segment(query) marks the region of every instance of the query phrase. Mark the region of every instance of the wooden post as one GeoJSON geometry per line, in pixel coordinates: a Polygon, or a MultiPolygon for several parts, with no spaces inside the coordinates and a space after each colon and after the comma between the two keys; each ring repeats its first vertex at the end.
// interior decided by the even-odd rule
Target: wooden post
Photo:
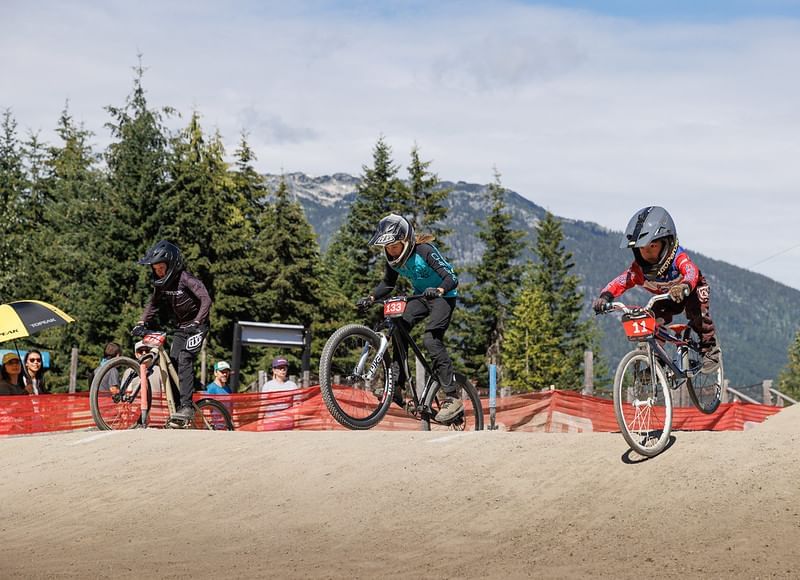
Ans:
{"type": "Polygon", "coordinates": [[[69,393],[76,393],[77,381],[78,357],[78,352],[79,352],[77,347],[73,347],[71,350],[70,373],[69,376],[69,393]]]}
{"type": "Polygon", "coordinates": [[[728,379],[724,379],[723,381],[721,393],[721,403],[725,403],[729,402],[729,396],[728,389],[729,381],[728,379]]]}
{"type": "Polygon", "coordinates": [[[772,387],[773,381],[770,379],[766,379],[762,381],[762,389],[763,395],[762,400],[764,405],[772,405],[772,395],[770,391],[772,387]]]}
{"type": "Polygon", "coordinates": [[[258,377],[257,381],[256,392],[260,392],[263,386],[267,381],[267,375],[266,371],[262,370],[258,370],[258,377]]]}
{"type": "Polygon", "coordinates": [[[582,394],[587,395],[593,395],[593,352],[587,349],[584,353],[584,380],[582,394]]]}

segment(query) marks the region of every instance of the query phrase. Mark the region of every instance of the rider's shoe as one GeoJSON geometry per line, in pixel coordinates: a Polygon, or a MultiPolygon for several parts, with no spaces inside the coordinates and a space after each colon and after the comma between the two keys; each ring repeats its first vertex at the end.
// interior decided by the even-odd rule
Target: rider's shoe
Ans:
{"type": "Polygon", "coordinates": [[[392,398],[393,402],[401,408],[405,409],[405,402],[404,391],[402,388],[396,387],[393,393],[392,398]]]}
{"type": "Polygon", "coordinates": [[[451,396],[447,396],[444,401],[439,411],[435,417],[435,421],[442,423],[445,423],[451,421],[464,411],[464,407],[463,402],[459,399],[451,396]]]}
{"type": "Polygon", "coordinates": [[[192,419],[194,415],[194,410],[193,406],[189,405],[182,405],[170,418],[170,423],[182,426],[187,425],[192,419]]]}
{"type": "Polygon", "coordinates": [[[710,374],[715,372],[719,369],[720,363],[720,350],[718,346],[714,345],[704,353],[703,359],[703,363],[701,371],[704,374],[710,374]]]}

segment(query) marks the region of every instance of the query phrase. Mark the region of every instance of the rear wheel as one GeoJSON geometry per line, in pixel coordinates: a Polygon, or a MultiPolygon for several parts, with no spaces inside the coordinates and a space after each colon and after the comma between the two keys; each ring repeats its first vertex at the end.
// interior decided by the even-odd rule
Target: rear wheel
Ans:
{"type": "Polygon", "coordinates": [[[230,413],[226,407],[219,401],[213,399],[206,398],[195,401],[195,412],[192,424],[192,428],[196,429],[223,430],[233,431],[234,427],[230,413]]]}
{"type": "Polygon", "coordinates": [[[625,355],[619,364],[615,376],[613,390],[613,399],[616,418],[623,436],[634,452],[647,457],[658,455],[666,446],[670,437],[672,421],[672,403],[670,391],[660,365],[656,362],[654,375],[650,363],[650,358],[645,351],[635,350],[625,355]]]}
{"type": "Polygon", "coordinates": [[[702,367],[704,362],[703,357],[698,351],[689,350],[689,368],[695,373],[687,382],[687,389],[694,405],[702,412],[706,414],[713,414],[717,409],[721,401],[721,392],[724,378],[722,352],[719,352],[719,363],[717,368],[707,373],[702,372],[702,367]]]}
{"type": "Polygon", "coordinates": [[[387,351],[379,361],[376,356],[381,344],[381,335],[363,325],[351,324],[338,329],[328,340],[323,350],[320,361],[320,386],[323,399],[331,415],[342,425],[351,429],[369,429],[378,423],[385,415],[391,403],[394,386],[387,351]]]}
{"type": "Polygon", "coordinates": [[[456,382],[459,396],[464,404],[464,411],[454,419],[445,423],[437,423],[434,418],[440,409],[446,396],[438,383],[432,388],[427,406],[431,409],[431,415],[422,415],[422,430],[450,430],[454,431],[477,430],[483,430],[483,412],[480,398],[476,389],[464,376],[456,373],[456,382]]]}
{"type": "Polygon", "coordinates": [[[90,405],[92,416],[98,428],[102,430],[120,430],[133,428],[141,423],[141,406],[139,396],[140,386],[138,361],[127,357],[117,357],[103,364],[95,373],[90,390],[90,405]]]}

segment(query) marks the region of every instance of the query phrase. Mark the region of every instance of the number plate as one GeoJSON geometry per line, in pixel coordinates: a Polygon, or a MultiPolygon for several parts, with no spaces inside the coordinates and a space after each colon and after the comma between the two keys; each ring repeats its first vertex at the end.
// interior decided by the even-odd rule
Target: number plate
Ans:
{"type": "Polygon", "coordinates": [[[158,347],[163,346],[166,340],[166,333],[152,333],[144,336],[142,342],[146,345],[153,347],[158,347]]]}
{"type": "Polygon", "coordinates": [[[384,303],[384,317],[398,317],[402,316],[405,310],[406,306],[406,301],[403,297],[403,299],[390,299],[384,303]]]}
{"type": "Polygon", "coordinates": [[[623,318],[622,323],[626,334],[630,340],[636,340],[645,337],[651,336],[655,334],[656,326],[656,321],[655,316],[649,315],[632,318],[623,318]]]}

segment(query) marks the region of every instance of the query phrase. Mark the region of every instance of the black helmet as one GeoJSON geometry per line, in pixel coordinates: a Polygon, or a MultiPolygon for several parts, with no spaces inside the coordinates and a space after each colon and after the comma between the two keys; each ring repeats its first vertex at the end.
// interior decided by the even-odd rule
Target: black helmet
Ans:
{"type": "Polygon", "coordinates": [[[643,269],[646,275],[658,277],[663,275],[671,264],[678,246],[677,239],[677,232],[672,217],[664,208],[657,206],[650,206],[637,211],[629,221],[620,248],[631,248],[637,261],[643,269]],[[652,264],[643,259],[638,249],[660,239],[664,239],[664,245],[656,263],[652,264]]]}
{"type": "Polygon", "coordinates": [[[414,232],[413,227],[408,220],[401,216],[396,214],[390,214],[381,219],[375,232],[369,242],[370,245],[384,247],[384,254],[390,266],[400,266],[404,264],[414,250],[414,232]],[[392,258],[386,253],[385,246],[397,242],[403,242],[403,250],[397,258],[392,258]]]}
{"type": "Polygon", "coordinates": [[[167,269],[166,273],[162,278],[156,279],[154,273],[153,285],[157,287],[167,286],[180,276],[185,267],[180,249],[175,245],[168,241],[162,240],[149,249],[143,258],[137,262],[141,265],[151,265],[159,263],[163,263],[167,264],[167,269]]]}

